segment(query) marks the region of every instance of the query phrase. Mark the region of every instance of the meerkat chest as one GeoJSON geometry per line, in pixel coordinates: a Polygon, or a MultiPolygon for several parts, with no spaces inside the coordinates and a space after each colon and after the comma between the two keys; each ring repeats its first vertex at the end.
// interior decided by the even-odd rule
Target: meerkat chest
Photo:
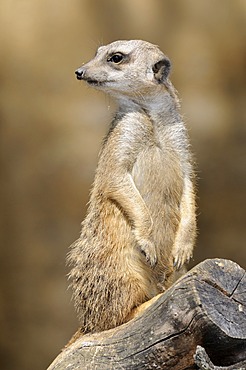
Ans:
{"type": "Polygon", "coordinates": [[[179,152],[175,148],[176,144],[173,139],[169,131],[162,127],[161,129],[155,126],[154,122],[150,120],[148,116],[140,112],[134,112],[123,115],[118,121],[113,123],[105,141],[103,149],[101,153],[98,169],[98,173],[110,176],[119,176],[126,171],[131,174],[135,183],[139,190],[154,191],[158,191],[158,188],[169,187],[174,186],[177,178],[181,177],[181,164],[179,152]]]}
{"type": "Polygon", "coordinates": [[[179,187],[180,184],[179,179],[182,179],[182,172],[181,163],[178,155],[174,150],[167,146],[163,145],[163,147],[161,148],[155,145],[150,146],[145,148],[137,157],[132,169],[132,176],[137,187],[141,193],[151,193],[156,192],[160,193],[167,190],[167,189],[179,187]]]}

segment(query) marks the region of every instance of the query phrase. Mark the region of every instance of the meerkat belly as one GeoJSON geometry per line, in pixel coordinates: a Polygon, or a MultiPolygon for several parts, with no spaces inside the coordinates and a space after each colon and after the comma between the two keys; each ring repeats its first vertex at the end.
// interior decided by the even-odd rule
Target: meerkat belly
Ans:
{"type": "Polygon", "coordinates": [[[164,247],[166,251],[172,247],[174,238],[180,219],[180,204],[183,188],[182,172],[179,159],[176,153],[168,149],[160,149],[159,147],[153,146],[143,152],[139,155],[133,168],[132,175],[135,183],[148,208],[153,221],[153,238],[157,246],[164,247]]]}

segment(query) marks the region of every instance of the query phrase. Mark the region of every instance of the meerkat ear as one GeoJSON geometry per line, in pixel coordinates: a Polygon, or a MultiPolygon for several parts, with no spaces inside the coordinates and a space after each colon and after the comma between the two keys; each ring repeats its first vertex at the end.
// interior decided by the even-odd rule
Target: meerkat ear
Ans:
{"type": "Polygon", "coordinates": [[[164,82],[167,78],[170,72],[171,68],[171,64],[170,60],[166,57],[165,57],[153,65],[152,69],[154,74],[155,79],[160,83],[164,82]]]}

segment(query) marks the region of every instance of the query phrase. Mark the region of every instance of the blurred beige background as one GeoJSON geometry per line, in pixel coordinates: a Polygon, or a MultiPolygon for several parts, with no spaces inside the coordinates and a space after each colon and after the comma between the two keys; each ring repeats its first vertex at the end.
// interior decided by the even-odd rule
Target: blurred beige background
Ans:
{"type": "Polygon", "coordinates": [[[0,48],[1,180],[1,254],[0,277],[1,284],[0,325],[1,368],[7,370],[44,370],[76,330],[78,324],[67,288],[65,259],[68,247],[79,235],[81,221],[84,216],[96,165],[100,144],[114,110],[114,104],[102,94],[90,89],[75,79],[74,70],[94,55],[97,46],[119,39],[144,39],[159,45],[173,62],[172,79],[182,98],[182,109],[189,128],[193,149],[197,160],[199,221],[199,235],[193,265],[206,258],[222,257],[231,259],[246,267],[245,239],[246,233],[246,103],[245,99],[246,45],[246,0],[117,0],[72,0],[0,0],[0,48]]]}

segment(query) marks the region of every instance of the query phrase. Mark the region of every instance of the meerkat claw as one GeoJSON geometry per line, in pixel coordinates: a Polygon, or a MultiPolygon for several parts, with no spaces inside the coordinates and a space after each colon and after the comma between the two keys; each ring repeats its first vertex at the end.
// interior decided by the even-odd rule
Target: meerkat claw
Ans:
{"type": "Polygon", "coordinates": [[[157,258],[156,254],[155,249],[151,242],[147,241],[145,241],[141,246],[141,253],[145,256],[146,262],[150,264],[151,267],[154,267],[157,263],[157,258]]]}
{"type": "Polygon", "coordinates": [[[174,258],[173,265],[177,271],[178,270],[181,268],[181,267],[183,263],[182,262],[180,258],[176,257],[177,258],[174,258]]]}

